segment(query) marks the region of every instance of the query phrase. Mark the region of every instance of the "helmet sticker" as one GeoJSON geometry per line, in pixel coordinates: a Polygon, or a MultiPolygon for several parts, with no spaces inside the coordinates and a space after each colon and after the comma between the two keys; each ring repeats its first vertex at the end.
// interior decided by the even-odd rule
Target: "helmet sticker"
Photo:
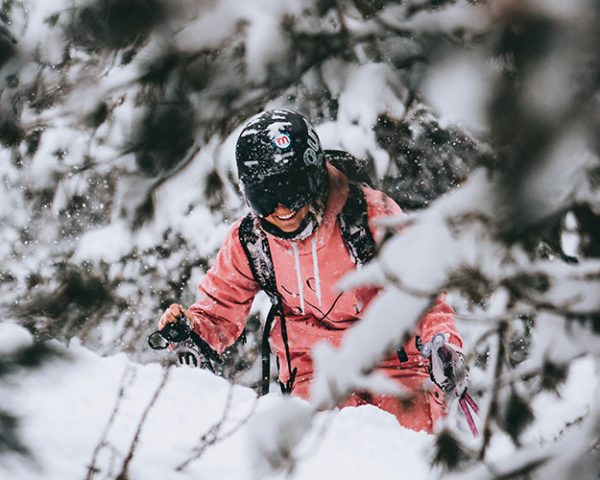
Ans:
{"type": "Polygon", "coordinates": [[[304,162],[307,166],[316,165],[318,164],[319,156],[318,158],[317,152],[310,147],[308,147],[305,151],[303,157],[304,162]]]}
{"type": "Polygon", "coordinates": [[[312,149],[316,151],[318,151],[320,148],[319,140],[316,132],[312,125],[305,119],[304,120],[305,124],[306,124],[308,136],[307,142],[312,149]]]}
{"type": "Polygon", "coordinates": [[[274,145],[281,149],[285,149],[289,147],[291,143],[291,139],[290,139],[289,135],[282,133],[278,134],[274,139],[274,145]]]}
{"type": "Polygon", "coordinates": [[[305,118],[304,121],[307,128],[308,137],[307,140],[308,146],[304,152],[303,157],[304,162],[308,166],[317,165],[320,159],[318,152],[320,151],[320,146],[318,137],[315,130],[309,122],[305,118]]]}

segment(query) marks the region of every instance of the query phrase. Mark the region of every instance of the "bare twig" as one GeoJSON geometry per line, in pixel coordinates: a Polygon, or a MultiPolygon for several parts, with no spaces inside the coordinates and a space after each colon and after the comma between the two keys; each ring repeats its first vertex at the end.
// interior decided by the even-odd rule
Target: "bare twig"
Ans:
{"type": "Polygon", "coordinates": [[[116,478],[116,480],[128,480],[128,468],[130,463],[134,456],[139,440],[142,428],[150,411],[153,407],[155,403],[167,382],[171,369],[167,367],[164,371],[163,377],[154,394],[145,409],[140,420],[133,439],[128,453],[125,459],[120,473],[116,478]]]}
{"type": "Polygon", "coordinates": [[[104,448],[110,447],[106,439],[109,432],[119,411],[124,394],[127,386],[133,382],[135,378],[135,371],[132,367],[128,365],[123,372],[118,392],[116,401],[109,419],[98,443],[95,448],[87,471],[86,480],[91,480],[99,470],[96,464],[100,451],[104,448]]]}
{"type": "Polygon", "coordinates": [[[499,406],[498,395],[500,388],[500,380],[504,364],[503,359],[505,351],[505,337],[508,326],[508,322],[500,322],[498,326],[498,341],[496,361],[494,372],[494,383],[492,387],[490,402],[489,408],[487,410],[482,437],[482,446],[479,455],[479,459],[483,460],[492,435],[491,423],[497,412],[499,406]]]}
{"type": "Polygon", "coordinates": [[[201,444],[194,449],[194,454],[176,467],[176,471],[181,471],[187,467],[192,462],[200,458],[209,447],[229,437],[239,430],[242,426],[246,424],[250,417],[254,414],[258,399],[255,398],[254,403],[249,413],[231,429],[224,433],[220,434],[228,417],[233,399],[234,384],[230,384],[223,413],[221,417],[200,439],[201,444]]]}

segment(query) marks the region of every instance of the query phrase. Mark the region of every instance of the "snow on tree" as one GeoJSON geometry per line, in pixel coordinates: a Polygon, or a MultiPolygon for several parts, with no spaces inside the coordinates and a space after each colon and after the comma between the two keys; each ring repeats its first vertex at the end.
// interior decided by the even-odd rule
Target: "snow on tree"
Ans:
{"type": "MultiPolygon", "coordinates": [[[[389,391],[390,385],[371,373],[377,361],[406,335],[440,292],[449,291],[464,302],[459,317],[464,318],[472,364],[472,389],[482,400],[482,436],[475,442],[467,442],[452,415],[439,431],[436,460],[452,469],[460,469],[457,478],[515,477],[534,472],[543,478],[546,471],[559,478],[593,478],[597,473],[600,410],[596,406],[572,425],[565,425],[565,432],[552,447],[543,448],[535,441],[525,442],[524,435],[534,419],[530,404],[543,390],[552,390],[565,379],[572,360],[591,354],[598,365],[599,300],[598,261],[586,246],[589,240],[576,249],[563,238],[565,215],[580,238],[596,237],[595,229],[583,230],[575,212],[583,210],[596,221],[600,197],[598,191],[597,106],[587,103],[598,95],[598,65],[589,47],[597,38],[598,7],[587,3],[567,12],[556,2],[496,2],[490,9],[490,22],[485,31],[469,33],[478,41],[448,48],[429,78],[430,97],[437,100],[444,116],[476,126],[495,153],[493,166],[472,174],[461,189],[434,202],[427,210],[389,225],[404,225],[401,233],[390,238],[374,262],[344,282],[345,288],[364,283],[387,286],[386,290],[367,311],[362,322],[349,332],[339,351],[323,343],[315,352],[317,371],[312,400],[313,413],[338,404],[349,392],[365,388],[389,391]],[[506,433],[519,452],[500,459],[487,456],[492,438],[506,433]],[[440,78],[459,82],[443,85],[446,94],[439,95],[440,78]],[[452,68],[469,75],[447,75],[452,68]],[[465,96],[464,83],[470,86],[465,96]]],[[[432,21],[422,25],[440,36],[448,25],[432,21]]],[[[298,424],[310,429],[305,412],[298,412],[298,424]]],[[[441,18],[457,24],[447,10],[441,18]]]]}
{"type": "MultiPolygon", "coordinates": [[[[1,188],[0,293],[7,315],[15,316],[40,339],[77,337],[101,353],[127,351],[149,361],[146,339],[162,309],[173,301],[192,303],[197,279],[208,269],[228,224],[246,209],[237,192],[232,152],[240,125],[257,111],[275,106],[296,109],[313,119],[325,148],[341,148],[367,160],[380,185],[410,214],[401,235],[394,235],[395,222],[377,260],[346,281],[346,286],[369,281],[387,288],[337,352],[323,345],[316,353],[318,368],[314,399],[308,408],[289,402],[287,415],[268,416],[275,432],[294,432],[294,438],[261,437],[266,457],[294,461],[293,449],[317,411],[336,405],[346,392],[362,387],[386,390],[386,381],[368,374],[387,348],[401,339],[440,291],[450,291],[467,344],[473,387],[482,404],[482,436],[476,443],[466,441],[458,415],[451,415],[438,436],[438,460],[475,478],[518,475],[542,469],[582,479],[598,464],[598,408],[583,416],[551,447],[541,449],[526,433],[532,418],[529,405],[540,391],[555,389],[566,377],[571,361],[584,355],[599,356],[598,253],[599,226],[598,61],[595,56],[600,9],[593,1],[513,1],[417,0],[401,3],[383,0],[253,1],[62,0],[53,2],[4,0],[0,8],[0,140],[1,188]],[[491,440],[506,434],[522,452],[509,460],[487,458],[491,440]],[[282,457],[272,450],[284,445],[289,451],[282,457]]],[[[230,353],[223,374],[250,384],[259,377],[245,374],[255,356],[262,304],[258,301],[246,332],[247,344],[239,342],[230,353]]]]}
{"type": "MultiPolygon", "coordinates": [[[[161,2],[131,0],[102,2],[4,2],[8,42],[2,98],[4,115],[3,186],[8,200],[2,213],[7,226],[2,247],[2,291],[28,326],[42,336],[68,339],[75,335],[105,352],[127,349],[143,356],[151,322],[168,303],[191,303],[198,278],[208,267],[229,222],[245,209],[238,196],[233,165],[233,147],[239,126],[256,111],[276,105],[297,109],[315,120],[327,148],[343,148],[369,161],[385,189],[407,209],[419,208],[461,182],[488,151],[457,127],[441,128],[432,111],[420,99],[419,86],[428,52],[426,43],[408,31],[399,37],[396,27],[383,22],[382,5],[295,1],[276,6],[267,0],[245,4],[223,1],[210,5],[200,2],[161,2]]],[[[433,6],[425,2],[404,12],[408,19],[433,6]]]]}

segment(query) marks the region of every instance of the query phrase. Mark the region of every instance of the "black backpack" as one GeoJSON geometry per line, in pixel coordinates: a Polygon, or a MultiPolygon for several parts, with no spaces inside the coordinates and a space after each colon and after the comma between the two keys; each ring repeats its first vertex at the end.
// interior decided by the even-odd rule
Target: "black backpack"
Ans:
{"type": "MultiPolygon", "coordinates": [[[[291,392],[297,371],[297,369],[292,370],[289,349],[287,331],[282,299],[276,287],[275,273],[267,238],[263,230],[255,226],[255,216],[250,212],[242,221],[239,230],[239,237],[249,262],[254,277],[260,287],[268,296],[272,304],[265,323],[262,339],[262,394],[268,393],[270,380],[270,348],[269,339],[274,317],[279,316],[287,363],[290,378],[286,384],[280,384],[283,392],[291,392]]],[[[326,150],[326,160],[347,175],[350,181],[348,198],[338,217],[341,233],[347,247],[357,264],[365,264],[375,256],[376,245],[368,224],[367,203],[360,183],[373,184],[367,165],[346,152],[331,150],[326,150]]]]}

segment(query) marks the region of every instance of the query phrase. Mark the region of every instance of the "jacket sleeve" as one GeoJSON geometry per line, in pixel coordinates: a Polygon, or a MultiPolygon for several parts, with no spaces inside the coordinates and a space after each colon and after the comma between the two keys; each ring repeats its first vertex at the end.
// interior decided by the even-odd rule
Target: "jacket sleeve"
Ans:
{"type": "Polygon", "coordinates": [[[376,242],[380,242],[383,239],[384,229],[374,221],[375,219],[391,216],[400,216],[404,215],[401,209],[395,201],[384,193],[380,191],[365,187],[364,189],[365,197],[367,204],[367,210],[370,229],[376,242]]]}
{"type": "Polygon", "coordinates": [[[417,325],[417,333],[421,338],[423,343],[430,342],[436,334],[441,333],[450,335],[448,341],[460,352],[463,345],[462,339],[456,327],[455,320],[455,313],[451,306],[446,303],[446,293],[439,295],[434,306],[422,316],[417,325]]]}
{"type": "Polygon", "coordinates": [[[198,300],[188,309],[197,319],[195,329],[198,334],[220,353],[237,340],[243,331],[254,298],[259,289],[258,285],[253,276],[246,256],[239,238],[239,226],[240,222],[236,222],[231,228],[227,237],[217,254],[214,264],[200,282],[198,287],[199,291],[198,300]]]}

